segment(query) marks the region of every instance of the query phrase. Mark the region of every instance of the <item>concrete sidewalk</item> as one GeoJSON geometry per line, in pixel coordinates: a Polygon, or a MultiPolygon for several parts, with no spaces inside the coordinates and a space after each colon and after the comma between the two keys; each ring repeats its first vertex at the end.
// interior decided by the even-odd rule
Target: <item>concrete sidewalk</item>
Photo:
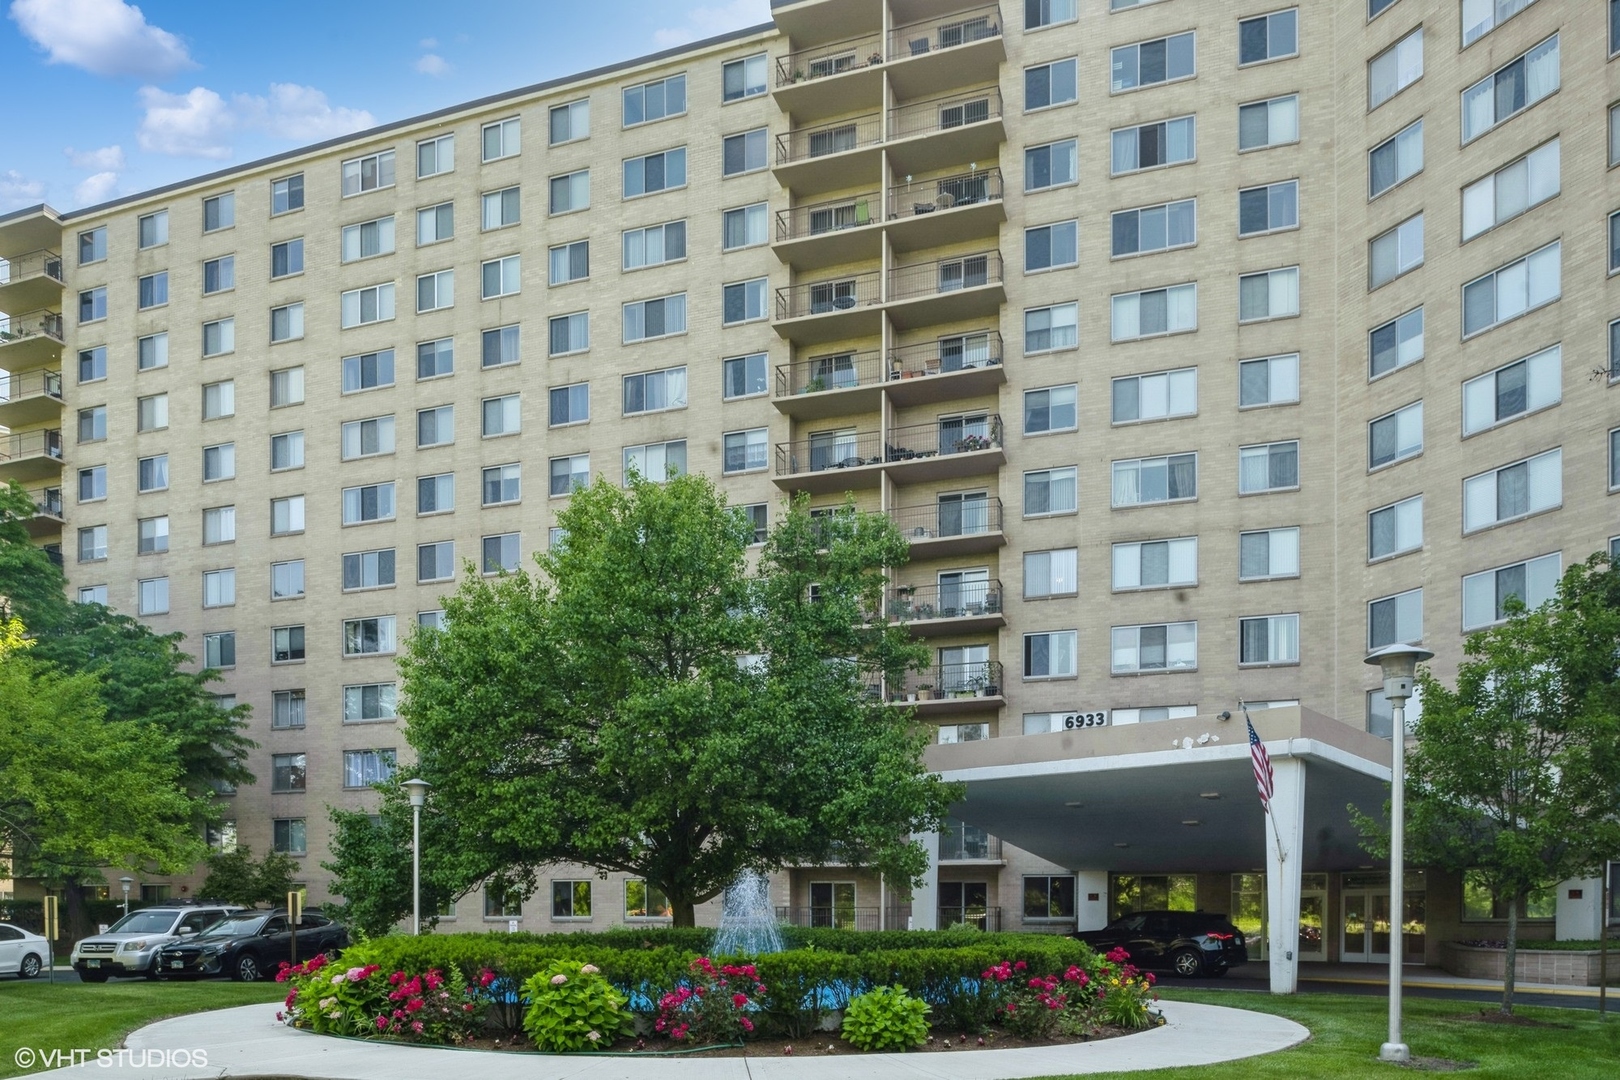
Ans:
{"type": "Polygon", "coordinates": [[[479,1080],[870,1080],[875,1076],[923,1080],[1011,1080],[1064,1074],[1130,1071],[1216,1063],[1286,1049],[1310,1037],[1306,1028],[1287,1019],[1238,1009],[1179,1002],[1163,1002],[1167,1025],[1133,1036],[1065,1046],[951,1053],[863,1055],[851,1052],[822,1057],[756,1058],[560,1057],[417,1047],[336,1039],[287,1028],[275,1020],[276,1005],[256,1005],[180,1017],[144,1027],[128,1037],[126,1063],[114,1070],[94,1062],[34,1075],[77,1080],[93,1075],[121,1080],[191,1080],[235,1076],[284,1076],[345,1080],[398,1080],[402,1077],[476,1074],[479,1080]],[[188,1050],[193,1064],[183,1068],[162,1062],[188,1050]],[[194,1063],[197,1054],[206,1055],[206,1068],[194,1063]]]}
{"type": "MultiPolygon", "coordinates": [[[[1383,964],[1302,963],[1299,968],[1300,982],[1321,985],[1371,986],[1388,987],[1388,966],[1383,964]]],[[[1403,969],[1403,986],[1426,989],[1501,993],[1502,981],[1457,976],[1435,967],[1409,965],[1403,969]]],[[[1531,994],[1559,996],[1597,1000],[1600,988],[1534,982],[1516,981],[1516,991],[1531,994]]],[[[1227,984],[1269,984],[1269,972],[1266,963],[1252,962],[1233,968],[1223,981],[1227,984]]],[[[1610,985],[1608,997],[1620,1008],[1620,985],[1610,985]]],[[[1221,983],[1178,982],[1169,985],[1209,985],[1217,988],[1221,983]]],[[[1620,955],[1616,955],[1615,967],[1620,970],[1620,955]]]]}

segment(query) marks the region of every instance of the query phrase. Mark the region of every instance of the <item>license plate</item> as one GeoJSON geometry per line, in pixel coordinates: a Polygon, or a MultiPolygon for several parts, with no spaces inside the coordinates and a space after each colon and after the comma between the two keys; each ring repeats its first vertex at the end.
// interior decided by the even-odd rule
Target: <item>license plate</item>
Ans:
{"type": "Polygon", "coordinates": [[[184,964],[183,960],[171,960],[170,965],[171,969],[179,969],[183,968],[184,964]]]}
{"type": "Polygon", "coordinates": [[[101,959],[86,959],[85,962],[86,967],[91,968],[99,968],[101,965],[101,959]]]}

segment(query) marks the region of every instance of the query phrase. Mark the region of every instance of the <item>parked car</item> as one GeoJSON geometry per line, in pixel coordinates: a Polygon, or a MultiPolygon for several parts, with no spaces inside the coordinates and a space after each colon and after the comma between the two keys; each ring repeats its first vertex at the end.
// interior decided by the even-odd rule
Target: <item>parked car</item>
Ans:
{"type": "Polygon", "coordinates": [[[158,905],[130,912],[102,933],[81,940],[72,949],[71,964],[84,982],[102,983],[112,976],[155,976],[152,961],[162,946],[184,935],[200,933],[241,908],[233,905],[194,903],[158,905]]]}
{"type": "Polygon", "coordinates": [[[39,975],[49,956],[49,942],[42,936],[34,934],[12,924],[0,923],[0,974],[15,974],[22,979],[34,978],[39,975]]]}
{"type": "MultiPolygon", "coordinates": [[[[242,911],[218,922],[200,934],[166,945],[156,957],[158,977],[164,979],[226,975],[238,981],[251,982],[273,976],[283,962],[292,962],[294,941],[285,910],[267,911],[242,911]]],[[[296,956],[300,959],[348,946],[346,928],[318,914],[305,912],[296,930],[296,956]]]]}
{"type": "Polygon", "coordinates": [[[1121,947],[1129,954],[1131,962],[1139,968],[1169,970],[1186,977],[1225,975],[1231,967],[1248,961],[1245,935],[1222,914],[1178,911],[1145,911],[1130,914],[1115,920],[1100,930],[1075,932],[1071,936],[1087,943],[1102,954],[1121,947]]]}

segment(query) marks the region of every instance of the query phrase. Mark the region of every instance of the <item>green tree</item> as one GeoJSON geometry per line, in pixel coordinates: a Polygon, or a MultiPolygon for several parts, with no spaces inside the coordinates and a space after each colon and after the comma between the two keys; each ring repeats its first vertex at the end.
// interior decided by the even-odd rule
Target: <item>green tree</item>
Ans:
{"type": "MultiPolygon", "coordinates": [[[[1512,1013],[1519,909],[1529,894],[1571,877],[1591,875],[1620,848],[1620,574],[1600,553],[1565,573],[1554,598],[1531,612],[1513,599],[1508,621],[1469,636],[1453,689],[1421,669],[1417,682],[1423,706],[1408,759],[1407,799],[1409,859],[1457,872],[1474,871],[1507,907],[1507,948],[1502,1013],[1512,1013]]],[[[1381,857],[1388,853],[1388,822],[1357,814],[1366,848],[1381,857]]]]}
{"type": "Polygon", "coordinates": [[[199,896],[252,907],[263,905],[273,906],[284,904],[299,868],[298,863],[285,853],[271,851],[258,861],[253,858],[251,849],[243,844],[230,850],[211,853],[207,859],[208,875],[199,891],[199,896]]]}
{"type": "MultiPolygon", "coordinates": [[[[888,708],[870,686],[926,663],[927,653],[902,628],[872,623],[867,614],[881,610],[886,570],[905,561],[908,545],[886,518],[853,510],[813,519],[801,501],[777,524],[751,570],[752,527],[702,476],[657,483],[634,477],[626,490],[601,481],[574,494],[559,519],[567,541],[537,559],[540,572],[486,580],[473,573],[445,605],[447,629],[414,634],[400,663],[405,689],[401,709],[422,777],[434,785],[423,842],[425,877],[452,896],[493,877],[532,891],[539,868],[561,860],[636,875],[665,892],[679,926],[692,926],[695,905],[715,896],[743,871],[839,860],[880,870],[892,881],[917,881],[927,857],[908,835],[936,828],[959,791],[923,769],[924,736],[905,711],[888,708]]],[[[340,817],[335,889],[358,903],[361,886],[379,886],[408,904],[409,810],[396,788],[384,796],[384,842],[369,821],[340,817]]]]}
{"type": "Polygon", "coordinates": [[[53,611],[65,603],[65,580],[60,569],[43,548],[34,543],[28,531],[28,522],[37,515],[34,498],[14,480],[0,486],[0,599],[9,611],[31,628],[41,623],[46,612],[53,611]]]}

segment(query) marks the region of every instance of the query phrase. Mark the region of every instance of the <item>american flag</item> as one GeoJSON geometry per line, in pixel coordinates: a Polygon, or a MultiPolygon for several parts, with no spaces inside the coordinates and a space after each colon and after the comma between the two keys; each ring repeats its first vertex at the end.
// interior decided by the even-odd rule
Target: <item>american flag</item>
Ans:
{"type": "Polygon", "coordinates": [[[1268,753],[1255,730],[1251,719],[1245,714],[1254,775],[1263,807],[1269,814],[1269,802],[1274,793],[1274,785],[1273,772],[1268,753]]]}

